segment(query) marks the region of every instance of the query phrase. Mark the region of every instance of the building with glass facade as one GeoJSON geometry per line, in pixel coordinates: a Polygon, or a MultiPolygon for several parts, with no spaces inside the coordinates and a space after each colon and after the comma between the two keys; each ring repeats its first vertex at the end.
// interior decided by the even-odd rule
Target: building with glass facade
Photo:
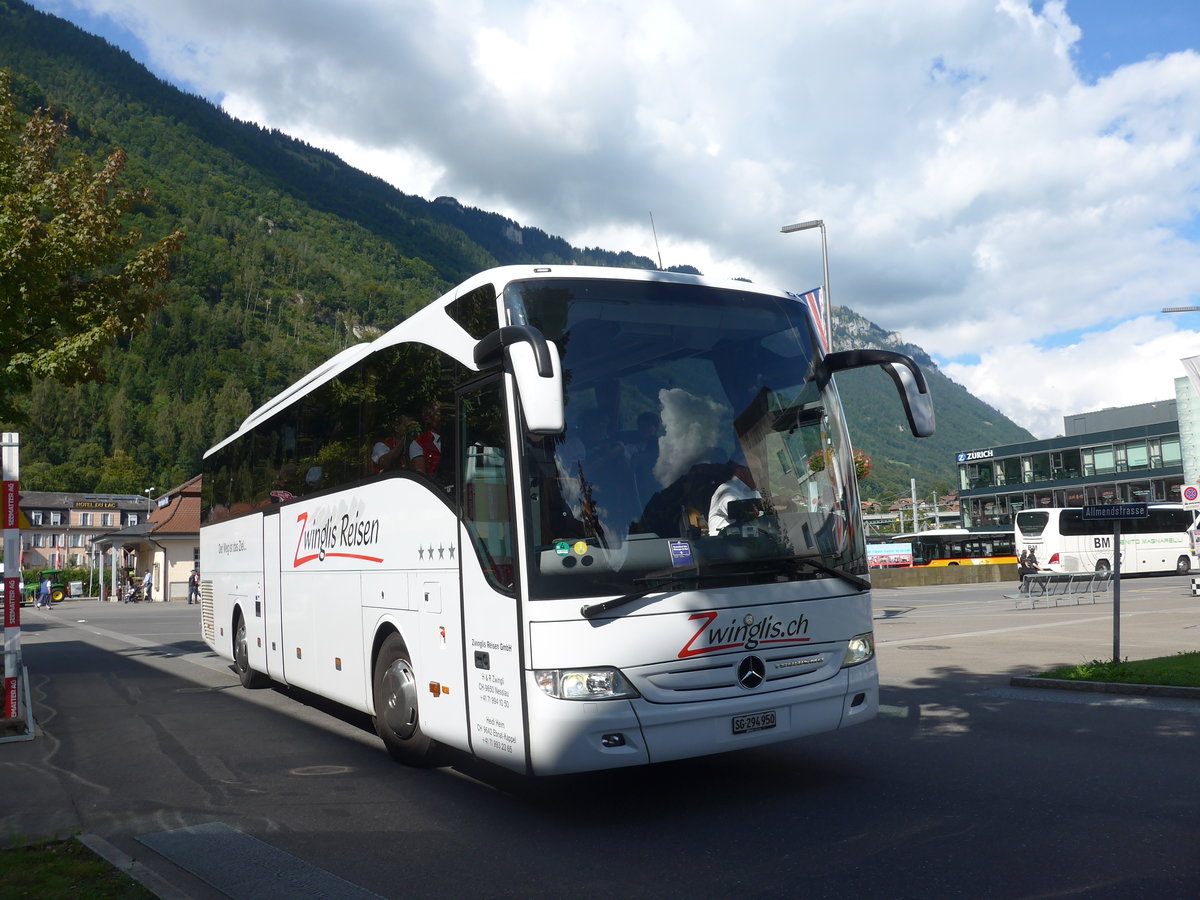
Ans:
{"type": "Polygon", "coordinates": [[[962,519],[965,527],[1012,526],[1016,511],[1029,508],[1133,502],[1179,501],[1184,474],[1176,400],[1169,400],[1064,417],[1064,436],[961,452],[957,455],[962,519]]]}

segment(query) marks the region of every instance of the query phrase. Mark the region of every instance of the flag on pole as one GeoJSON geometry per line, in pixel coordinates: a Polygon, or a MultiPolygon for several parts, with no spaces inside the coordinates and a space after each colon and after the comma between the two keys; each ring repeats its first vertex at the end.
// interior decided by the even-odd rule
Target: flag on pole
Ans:
{"type": "Polygon", "coordinates": [[[823,352],[829,353],[829,343],[828,336],[825,332],[825,321],[822,309],[823,299],[821,286],[801,295],[792,294],[806,304],[811,314],[823,352]]]}

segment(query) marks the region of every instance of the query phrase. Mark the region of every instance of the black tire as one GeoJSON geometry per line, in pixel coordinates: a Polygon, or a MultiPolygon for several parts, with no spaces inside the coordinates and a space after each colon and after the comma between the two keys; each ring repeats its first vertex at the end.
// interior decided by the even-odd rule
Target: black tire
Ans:
{"type": "Polygon", "coordinates": [[[1178,575],[1187,575],[1190,573],[1191,569],[1190,559],[1186,556],[1182,556],[1177,560],[1176,571],[1178,575]]]}
{"type": "Polygon", "coordinates": [[[420,729],[417,680],[406,646],[398,634],[392,633],[383,641],[374,666],[373,685],[374,725],[389,754],[396,760],[411,766],[432,766],[436,744],[420,729]]]}
{"type": "Polygon", "coordinates": [[[1095,565],[1095,571],[1098,573],[1108,573],[1112,570],[1109,561],[1101,558],[1095,565]]]}
{"type": "Polygon", "coordinates": [[[264,688],[270,685],[269,677],[252,669],[249,665],[248,658],[248,643],[247,632],[244,619],[239,612],[235,622],[233,651],[234,667],[238,674],[241,684],[248,689],[264,688]]]}

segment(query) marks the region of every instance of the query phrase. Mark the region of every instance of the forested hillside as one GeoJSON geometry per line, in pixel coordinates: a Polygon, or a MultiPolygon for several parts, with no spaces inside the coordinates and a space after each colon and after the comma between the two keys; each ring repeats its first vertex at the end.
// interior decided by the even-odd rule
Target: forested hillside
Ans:
{"type": "MultiPolygon", "coordinates": [[[[109,349],[104,360],[107,381],[73,388],[39,382],[27,398],[30,422],[23,425],[23,482],[31,489],[133,491],[179,484],[198,471],[202,451],[231,430],[250,410],[335,351],[393,325],[461,279],[491,265],[523,262],[576,263],[650,267],[653,261],[627,253],[574,248],[561,239],[445,197],[429,200],[404,194],[326,153],[280,133],[231,119],[211,104],[161,82],[125,53],[57,18],[37,12],[19,0],[0,0],[0,65],[10,70],[23,112],[42,106],[69,112],[79,149],[97,158],[120,146],[129,156],[126,182],[150,189],[155,204],[135,210],[132,223],[151,241],[180,227],[187,235],[168,290],[169,301],[144,332],[109,349]]],[[[873,372],[852,374],[842,392],[859,445],[876,463],[864,493],[907,494],[909,475],[919,478],[924,491],[951,486],[954,450],[1026,438],[1027,433],[934,371],[939,431],[933,441],[919,442],[908,436],[890,379],[873,372]]],[[[838,328],[874,329],[882,342],[886,333],[844,311],[838,328]]]]}
{"type": "Polygon", "coordinates": [[[864,450],[872,457],[873,471],[863,483],[863,497],[886,499],[911,496],[910,479],[916,479],[918,501],[937,491],[940,495],[957,488],[955,456],[956,452],[1033,439],[1031,434],[945,376],[922,348],[904,342],[897,334],[887,332],[844,307],[834,307],[834,333],[836,348],[860,347],[889,350],[910,355],[922,368],[934,398],[937,428],[933,437],[917,440],[910,435],[892,380],[878,369],[849,371],[838,375],[841,396],[856,448],[864,450]]]}

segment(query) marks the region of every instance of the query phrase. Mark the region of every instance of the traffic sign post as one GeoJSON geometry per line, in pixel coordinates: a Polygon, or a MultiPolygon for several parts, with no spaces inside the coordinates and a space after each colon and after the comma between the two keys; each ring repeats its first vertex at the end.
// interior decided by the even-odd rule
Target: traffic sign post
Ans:
{"type": "Polygon", "coordinates": [[[1082,520],[1112,520],[1113,526],[1114,565],[1112,575],[1113,611],[1113,663],[1120,662],[1120,577],[1122,552],[1120,543],[1121,531],[1121,522],[1125,519],[1148,518],[1148,509],[1146,504],[1125,503],[1115,504],[1084,506],[1082,512],[1082,520]]]}

